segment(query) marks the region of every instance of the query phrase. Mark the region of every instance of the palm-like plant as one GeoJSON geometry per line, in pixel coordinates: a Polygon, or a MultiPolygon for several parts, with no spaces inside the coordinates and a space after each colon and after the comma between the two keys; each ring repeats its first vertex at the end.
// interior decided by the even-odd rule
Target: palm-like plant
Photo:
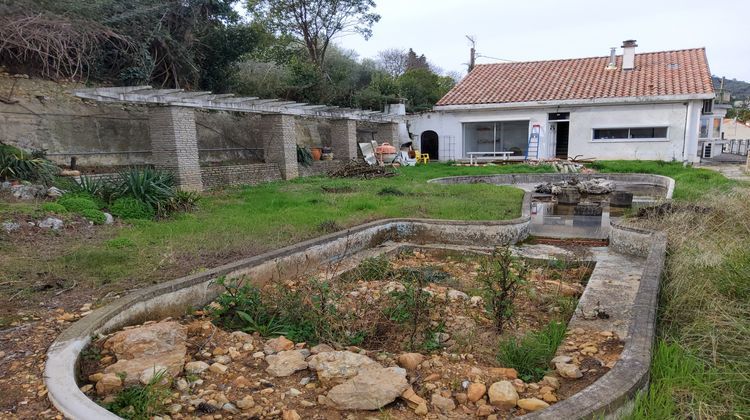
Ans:
{"type": "Polygon", "coordinates": [[[169,203],[175,194],[175,185],[174,176],[169,172],[148,168],[132,168],[119,173],[119,196],[131,196],[151,206],[157,213],[162,214],[166,212],[169,203]]]}

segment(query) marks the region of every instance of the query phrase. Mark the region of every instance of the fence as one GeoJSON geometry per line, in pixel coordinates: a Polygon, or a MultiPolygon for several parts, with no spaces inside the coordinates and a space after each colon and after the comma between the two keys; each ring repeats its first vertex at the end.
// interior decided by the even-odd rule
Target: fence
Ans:
{"type": "Polygon", "coordinates": [[[735,140],[725,140],[726,143],[724,144],[722,149],[722,153],[729,154],[733,154],[743,156],[748,156],[748,147],[750,144],[750,139],[737,139],[735,140]]]}

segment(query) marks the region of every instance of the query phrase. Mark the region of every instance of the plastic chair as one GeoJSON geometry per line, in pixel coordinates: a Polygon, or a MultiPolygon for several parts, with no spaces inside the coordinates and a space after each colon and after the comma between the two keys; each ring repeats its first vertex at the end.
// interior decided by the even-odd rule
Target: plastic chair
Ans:
{"type": "Polygon", "coordinates": [[[421,163],[425,164],[429,163],[430,159],[430,158],[429,154],[425,153],[421,153],[417,159],[419,161],[421,161],[421,163]]]}

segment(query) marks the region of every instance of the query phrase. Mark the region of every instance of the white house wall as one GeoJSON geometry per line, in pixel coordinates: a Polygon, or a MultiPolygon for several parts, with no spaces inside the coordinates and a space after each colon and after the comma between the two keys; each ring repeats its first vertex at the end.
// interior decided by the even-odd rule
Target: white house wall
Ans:
{"type": "Polygon", "coordinates": [[[682,160],[685,155],[690,162],[697,160],[697,133],[701,109],[701,100],[653,104],[605,105],[569,107],[486,110],[465,110],[437,111],[409,116],[409,131],[414,137],[416,148],[420,146],[419,137],[424,131],[433,130],[439,135],[440,160],[447,160],[464,158],[462,124],[468,122],[513,121],[529,120],[529,131],[533,125],[539,124],[541,129],[540,142],[540,157],[554,157],[554,143],[548,137],[548,112],[570,112],[569,156],[581,156],[600,159],[649,160],[682,160]],[[593,140],[593,128],[650,127],[653,126],[668,126],[667,140],[593,140]],[[449,153],[451,137],[453,141],[453,154],[449,153]]]}

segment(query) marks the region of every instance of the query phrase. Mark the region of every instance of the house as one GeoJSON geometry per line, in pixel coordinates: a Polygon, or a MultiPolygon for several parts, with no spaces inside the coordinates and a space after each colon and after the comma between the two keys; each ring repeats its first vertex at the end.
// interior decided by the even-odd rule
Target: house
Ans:
{"type": "Polygon", "coordinates": [[[714,106],[715,93],[704,48],[636,54],[636,41],[624,41],[622,55],[617,55],[613,47],[609,56],[587,58],[478,65],[437,103],[431,112],[413,115],[408,118],[409,131],[415,145],[434,160],[458,160],[473,157],[496,159],[503,151],[512,160],[579,157],[605,159],[675,160],[696,163],[699,159],[699,142],[719,138],[725,109],[714,106]]]}
{"type": "Polygon", "coordinates": [[[724,118],[722,125],[722,138],[728,140],[746,140],[750,139],[750,123],[743,123],[734,119],[728,118],[724,118]]]}

